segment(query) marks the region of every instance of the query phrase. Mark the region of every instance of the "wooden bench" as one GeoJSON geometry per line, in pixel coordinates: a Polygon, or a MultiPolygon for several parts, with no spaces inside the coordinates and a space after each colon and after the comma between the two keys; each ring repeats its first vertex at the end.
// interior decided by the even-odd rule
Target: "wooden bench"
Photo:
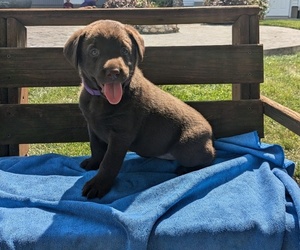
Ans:
{"type": "Polygon", "coordinates": [[[157,84],[219,84],[228,83],[232,84],[232,100],[217,101],[213,100],[208,100],[204,102],[189,102],[193,107],[202,112],[212,125],[216,138],[230,136],[257,130],[260,136],[264,136],[263,117],[265,113],[300,136],[300,115],[293,111],[276,103],[268,98],[260,96],[260,85],[263,81],[264,76],[263,67],[263,46],[259,44],[259,21],[258,16],[259,8],[255,6],[238,7],[229,7],[164,8],[142,9],[100,9],[86,10],[74,9],[70,10],[56,9],[22,9],[0,10],[0,120],[0,156],[17,155],[25,155],[27,151],[26,144],[37,143],[64,142],[83,142],[88,140],[86,125],[77,104],[28,104],[27,97],[27,87],[79,86],[80,80],[77,73],[69,64],[64,57],[61,48],[26,48],[26,26],[86,25],[98,19],[113,19],[129,24],[186,24],[195,23],[232,24],[232,45],[191,46],[165,47],[147,47],[145,59],[141,66],[146,77],[157,84]],[[163,65],[163,71],[157,65],[163,65]],[[175,63],[170,63],[170,57],[175,63]]]}

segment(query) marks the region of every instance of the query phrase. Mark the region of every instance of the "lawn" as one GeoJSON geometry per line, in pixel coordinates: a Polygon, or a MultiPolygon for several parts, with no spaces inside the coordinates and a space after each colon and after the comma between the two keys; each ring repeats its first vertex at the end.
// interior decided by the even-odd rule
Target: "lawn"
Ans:
{"type": "MultiPolygon", "coordinates": [[[[261,87],[262,94],[300,113],[300,103],[299,99],[300,93],[300,53],[295,55],[277,56],[266,56],[264,62],[265,80],[261,87]]],[[[266,117],[265,122],[265,137],[263,142],[280,144],[285,149],[286,157],[296,162],[297,166],[297,170],[295,176],[300,184],[300,138],[296,135],[274,121],[266,117]]],[[[207,99],[224,100],[231,98],[231,85],[200,85],[202,86],[195,85],[193,86],[165,86],[162,88],[183,100],[203,100],[207,99]]],[[[75,87],[69,88],[30,88],[30,103],[62,102],[77,103],[79,88],[75,87]]],[[[52,152],[67,155],[86,155],[90,154],[88,143],[74,143],[70,144],[43,144],[31,145],[29,154],[40,154],[52,152]]],[[[260,24],[265,25],[281,26],[300,29],[300,20],[288,19],[286,20],[262,20],[260,24]]]]}
{"type": "Polygon", "coordinates": [[[300,19],[265,19],[260,21],[260,25],[271,26],[285,27],[288,28],[300,29],[300,19]]]}

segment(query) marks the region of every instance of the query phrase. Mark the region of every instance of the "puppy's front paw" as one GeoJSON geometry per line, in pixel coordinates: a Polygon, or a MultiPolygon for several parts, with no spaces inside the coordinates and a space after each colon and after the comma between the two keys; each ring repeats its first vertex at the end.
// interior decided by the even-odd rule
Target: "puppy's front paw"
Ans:
{"type": "Polygon", "coordinates": [[[96,160],[95,160],[92,158],[87,158],[89,159],[84,159],[86,160],[82,161],[80,165],[81,167],[82,168],[88,171],[91,170],[97,170],[99,167],[100,162],[96,160]]]}
{"type": "Polygon", "coordinates": [[[100,180],[103,179],[98,177],[100,176],[96,176],[93,178],[85,184],[82,191],[82,195],[87,197],[88,199],[99,198],[103,197],[103,196],[109,192],[113,185],[113,181],[109,180],[100,180]]]}

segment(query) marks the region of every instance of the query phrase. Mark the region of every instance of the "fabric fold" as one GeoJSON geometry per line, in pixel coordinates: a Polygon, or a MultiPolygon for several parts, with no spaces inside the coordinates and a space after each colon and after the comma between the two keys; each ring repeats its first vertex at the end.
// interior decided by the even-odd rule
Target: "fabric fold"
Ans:
{"type": "Polygon", "coordinates": [[[0,157],[0,249],[131,249],[135,250],[150,249],[265,249],[299,249],[299,237],[300,193],[298,185],[291,177],[295,168],[294,163],[285,159],[281,146],[261,143],[256,132],[215,140],[217,156],[213,164],[209,167],[180,176],[174,174],[178,165],[175,161],[140,157],[134,153],[128,153],[112,190],[102,199],[88,200],[81,195],[82,185],[95,175],[96,171],[87,172],[80,168],[80,163],[86,156],[70,157],[52,154],[24,157],[0,157]]]}

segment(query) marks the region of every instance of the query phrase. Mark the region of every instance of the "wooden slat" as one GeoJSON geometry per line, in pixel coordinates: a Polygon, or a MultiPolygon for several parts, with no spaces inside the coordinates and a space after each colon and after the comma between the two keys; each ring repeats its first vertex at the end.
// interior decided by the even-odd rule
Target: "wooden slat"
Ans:
{"type": "MultiPolygon", "coordinates": [[[[257,16],[241,15],[232,26],[232,43],[236,45],[241,44],[259,44],[259,21],[257,16]]],[[[250,99],[259,99],[260,95],[260,86],[257,82],[256,84],[234,84],[232,87],[232,96],[233,100],[250,99]]]]}
{"type": "Polygon", "coordinates": [[[240,101],[222,101],[200,102],[189,102],[187,103],[197,110],[202,113],[212,126],[214,132],[214,136],[217,138],[232,136],[253,131],[257,131],[260,137],[264,137],[263,123],[262,104],[261,100],[242,100],[240,101]]]}
{"type": "Polygon", "coordinates": [[[241,15],[232,26],[232,44],[238,45],[239,44],[248,44],[249,42],[250,31],[249,30],[249,25],[250,19],[249,21],[250,16],[248,15],[241,15]]]}
{"type": "Polygon", "coordinates": [[[259,16],[255,15],[251,16],[250,15],[249,26],[249,43],[252,44],[258,44],[260,40],[259,27],[259,16]]]}
{"type": "Polygon", "coordinates": [[[62,48],[27,48],[23,49],[7,48],[0,48],[0,58],[4,58],[0,62],[0,87],[31,87],[38,86],[42,87],[47,86],[72,86],[79,85],[80,79],[77,72],[64,57],[62,48]]]}
{"type": "MultiPolygon", "coordinates": [[[[240,45],[236,46],[228,45],[218,45],[214,46],[192,46],[170,47],[147,47],[144,62],[140,65],[146,77],[157,84],[167,84],[222,83],[259,83],[263,81],[263,49],[261,45],[240,45]]],[[[67,61],[63,55],[62,48],[28,48],[24,49],[2,48],[0,51],[0,57],[4,59],[0,61],[0,87],[50,86],[63,86],[78,85],[80,80],[76,71],[67,61]]]]}
{"type": "Polygon", "coordinates": [[[132,24],[183,24],[204,22],[209,23],[233,23],[240,15],[257,15],[260,9],[256,6],[237,6],[219,7],[210,6],[208,7],[195,7],[173,8],[136,8],[132,9],[128,8],[106,9],[101,9],[101,8],[89,10],[81,9],[74,9],[70,10],[58,9],[10,9],[0,10],[0,18],[8,18],[13,16],[26,26],[69,25],[85,25],[100,19],[111,19],[120,21],[125,23],[132,24]]]}
{"type": "MultiPolygon", "coordinates": [[[[2,18],[0,18],[0,47],[6,47],[7,45],[7,30],[6,19],[2,18]]],[[[8,89],[6,88],[0,88],[0,104],[7,103],[8,101],[8,89]]],[[[7,145],[3,146],[0,146],[0,156],[7,155],[9,155],[9,146],[7,145]]]]}
{"type": "MultiPolygon", "coordinates": [[[[7,45],[7,30],[6,19],[2,18],[0,18],[0,47],[6,47],[7,45]]],[[[6,88],[0,88],[0,104],[7,103],[8,101],[8,89],[6,88]]],[[[0,147],[0,156],[7,155],[9,155],[9,146],[7,145],[3,145],[1,146],[0,147]]]]}
{"type": "Polygon", "coordinates": [[[1,144],[24,143],[49,142],[88,141],[86,123],[79,109],[77,104],[48,104],[34,105],[24,104],[22,105],[0,105],[0,115],[3,119],[0,125],[0,137],[1,144]]]}
{"type": "Polygon", "coordinates": [[[7,45],[7,32],[6,19],[2,18],[0,18],[0,47],[6,47],[7,45]]]}
{"type": "MultiPolygon", "coordinates": [[[[6,19],[6,24],[4,29],[6,33],[4,37],[5,37],[6,41],[5,45],[2,46],[13,47],[26,47],[27,43],[27,32],[26,27],[15,18],[10,17],[6,19]]],[[[14,88],[4,89],[3,87],[0,91],[2,92],[2,100],[5,99],[6,103],[13,104],[28,103],[28,90],[24,88],[14,88]],[[3,98],[4,92],[8,95],[3,98]]],[[[2,145],[0,151],[8,152],[5,154],[14,155],[23,155],[27,154],[28,150],[28,145],[20,145],[17,144],[13,145],[2,145]]],[[[5,67],[5,65],[2,66],[5,67]]]]}
{"type": "MultiPolygon", "coordinates": [[[[0,105],[0,116],[2,120],[0,124],[0,144],[23,143],[37,143],[60,142],[65,142],[84,141],[88,140],[86,125],[85,121],[79,109],[77,104],[53,104],[27,105],[0,105]]],[[[256,130],[262,135],[262,105],[260,101],[220,101],[216,102],[188,103],[201,112],[211,123],[214,131],[215,137],[221,137],[230,136],[256,130]]]]}
{"type": "Polygon", "coordinates": [[[15,18],[8,18],[7,21],[7,47],[26,47],[27,45],[27,31],[26,27],[15,18]]]}
{"type": "Polygon", "coordinates": [[[298,113],[264,96],[261,96],[261,100],[263,101],[264,113],[268,116],[287,128],[297,134],[300,135],[300,113],[298,113]]]}
{"type": "Polygon", "coordinates": [[[263,48],[259,45],[242,46],[222,45],[214,46],[201,46],[179,47],[166,47],[146,49],[145,61],[141,66],[146,77],[158,84],[176,84],[185,83],[189,84],[200,83],[233,83],[237,82],[241,83],[262,82],[263,78],[263,48]],[[159,68],[157,65],[161,65],[159,68]]]}

